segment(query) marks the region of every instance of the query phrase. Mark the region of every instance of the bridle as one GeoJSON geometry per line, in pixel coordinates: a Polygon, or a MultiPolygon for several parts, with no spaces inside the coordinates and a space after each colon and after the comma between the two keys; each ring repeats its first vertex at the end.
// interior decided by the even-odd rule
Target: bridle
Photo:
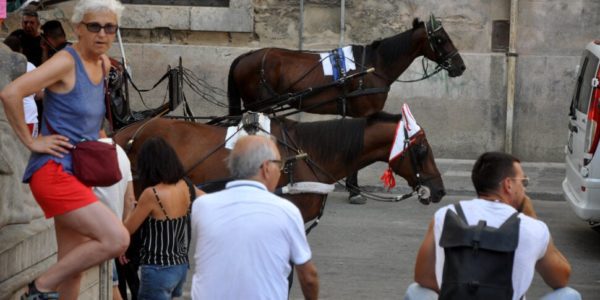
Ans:
{"type": "MultiPolygon", "coordinates": [[[[425,140],[423,128],[421,130],[411,137],[404,140],[403,151],[397,159],[402,160],[405,158],[407,152],[410,152],[410,161],[412,170],[415,175],[415,185],[413,189],[413,193],[416,193],[420,202],[424,204],[428,204],[432,201],[430,199],[431,193],[430,188],[425,184],[434,178],[430,178],[424,179],[422,175],[422,168],[423,160],[427,153],[428,149],[424,142],[425,140]],[[420,140],[419,144],[416,140],[420,140]]],[[[403,127],[405,137],[409,137],[406,127],[403,127]]]]}
{"type": "Polygon", "coordinates": [[[453,59],[458,53],[457,48],[449,52],[445,52],[443,45],[447,42],[448,38],[444,31],[441,22],[437,21],[433,16],[430,19],[430,21],[425,23],[425,27],[428,40],[430,46],[432,50],[438,58],[436,62],[440,68],[449,71],[453,67],[452,63],[453,59]]]}
{"type": "Polygon", "coordinates": [[[428,43],[434,54],[439,58],[434,61],[438,64],[430,74],[428,71],[428,64],[426,64],[427,59],[423,58],[421,62],[424,75],[420,78],[412,80],[404,80],[396,79],[395,82],[408,83],[421,81],[431,77],[443,70],[450,71],[453,67],[453,60],[455,56],[459,55],[457,48],[449,52],[446,52],[443,46],[449,39],[449,38],[443,29],[441,22],[437,21],[433,15],[432,15],[429,22],[424,22],[425,31],[427,36],[428,43]]]}

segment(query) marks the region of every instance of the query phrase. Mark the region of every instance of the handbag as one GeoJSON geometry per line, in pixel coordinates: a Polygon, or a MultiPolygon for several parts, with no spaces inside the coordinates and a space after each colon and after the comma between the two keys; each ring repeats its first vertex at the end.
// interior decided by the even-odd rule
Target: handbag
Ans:
{"type": "Polygon", "coordinates": [[[72,152],[72,158],[73,174],[84,184],[88,186],[110,186],[118,182],[123,178],[119,168],[117,154],[115,145],[97,141],[83,141],[76,144],[72,152]]]}
{"type": "MultiPolygon", "coordinates": [[[[88,186],[97,186],[101,187],[110,186],[116,183],[122,179],[122,175],[120,171],[116,149],[116,145],[114,143],[106,143],[94,140],[84,140],[77,143],[71,151],[72,159],[72,166],[73,174],[79,181],[88,186]]],[[[44,120],[51,134],[58,134],[51,126],[47,119],[44,120]]]]}

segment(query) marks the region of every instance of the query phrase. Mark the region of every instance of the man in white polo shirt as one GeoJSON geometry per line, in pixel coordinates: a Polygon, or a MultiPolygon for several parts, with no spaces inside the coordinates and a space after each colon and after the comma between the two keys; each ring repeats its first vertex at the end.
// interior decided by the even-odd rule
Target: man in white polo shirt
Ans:
{"type": "Polygon", "coordinates": [[[273,194],[279,178],[282,163],[279,152],[272,140],[263,136],[245,136],[238,140],[229,157],[228,166],[232,175],[236,180],[228,183],[225,190],[215,193],[203,195],[195,200],[192,209],[192,235],[196,241],[195,260],[195,271],[192,284],[192,299],[287,299],[289,294],[288,277],[292,269],[291,262],[295,266],[302,290],[306,299],[317,299],[319,288],[317,270],[311,260],[311,253],[304,230],[303,220],[298,208],[288,201],[273,194]]]}

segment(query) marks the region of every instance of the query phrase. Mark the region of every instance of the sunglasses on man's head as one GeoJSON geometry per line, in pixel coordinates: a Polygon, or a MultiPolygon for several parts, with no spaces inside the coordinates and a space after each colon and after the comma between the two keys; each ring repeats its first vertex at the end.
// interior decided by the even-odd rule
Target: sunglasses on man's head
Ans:
{"type": "Polygon", "coordinates": [[[118,25],[109,23],[104,25],[99,24],[101,23],[94,22],[88,23],[80,22],[85,25],[87,30],[90,32],[94,33],[98,33],[103,29],[106,34],[115,34],[118,29],[118,25]]]}

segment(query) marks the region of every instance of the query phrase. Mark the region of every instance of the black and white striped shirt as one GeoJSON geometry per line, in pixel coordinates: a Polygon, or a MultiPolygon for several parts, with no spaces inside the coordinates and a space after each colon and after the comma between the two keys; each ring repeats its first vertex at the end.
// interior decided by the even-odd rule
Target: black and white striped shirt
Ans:
{"type": "Polygon", "coordinates": [[[187,236],[187,224],[189,217],[189,213],[178,218],[161,220],[150,217],[145,220],[141,227],[142,245],[140,256],[140,263],[148,265],[176,265],[188,263],[187,236]]]}

